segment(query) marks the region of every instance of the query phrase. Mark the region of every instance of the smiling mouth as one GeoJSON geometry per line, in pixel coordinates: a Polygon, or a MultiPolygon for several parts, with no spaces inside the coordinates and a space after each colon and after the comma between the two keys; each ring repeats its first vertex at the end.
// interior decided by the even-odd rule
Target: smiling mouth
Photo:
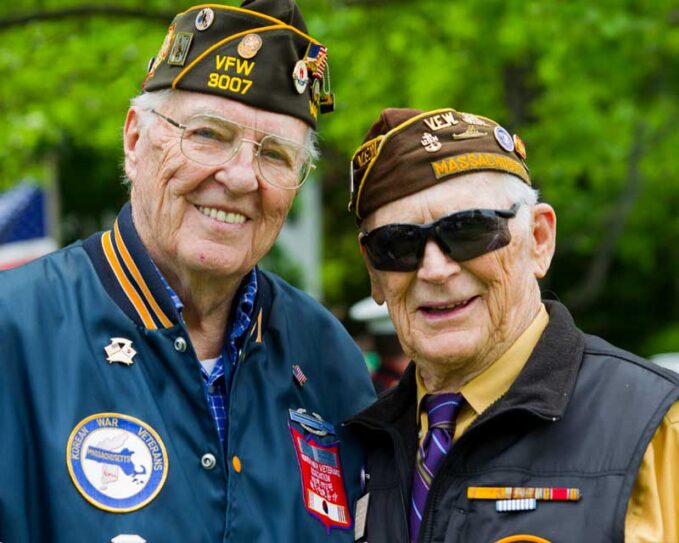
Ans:
{"type": "Polygon", "coordinates": [[[197,209],[204,215],[210,218],[226,224],[243,224],[248,218],[239,213],[227,212],[214,208],[202,206],[196,206],[197,209]]]}
{"type": "Polygon", "coordinates": [[[449,314],[460,310],[468,306],[476,300],[480,296],[474,296],[470,298],[457,303],[445,305],[437,306],[421,306],[420,309],[425,313],[429,315],[440,315],[449,314]]]}

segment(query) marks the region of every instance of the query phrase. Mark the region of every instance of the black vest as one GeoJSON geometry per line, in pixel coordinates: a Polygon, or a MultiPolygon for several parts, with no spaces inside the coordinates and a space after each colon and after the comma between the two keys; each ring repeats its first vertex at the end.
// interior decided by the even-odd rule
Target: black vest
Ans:
{"type": "MultiPolygon", "coordinates": [[[[534,536],[511,541],[547,541],[555,543],[622,542],[628,501],[644,452],[666,411],[679,397],[679,376],[577,330],[567,310],[561,304],[546,302],[551,321],[519,376],[506,394],[485,411],[456,442],[433,481],[424,514],[419,543],[440,542],[493,543],[518,534],[534,536]],[[497,513],[495,500],[468,500],[467,489],[471,486],[510,487],[567,487],[580,489],[583,498],[576,502],[538,501],[536,511],[497,513]]],[[[417,443],[415,375],[412,363],[398,386],[348,423],[369,450],[367,463],[369,502],[365,540],[371,543],[406,543],[411,481],[417,443]]]]}

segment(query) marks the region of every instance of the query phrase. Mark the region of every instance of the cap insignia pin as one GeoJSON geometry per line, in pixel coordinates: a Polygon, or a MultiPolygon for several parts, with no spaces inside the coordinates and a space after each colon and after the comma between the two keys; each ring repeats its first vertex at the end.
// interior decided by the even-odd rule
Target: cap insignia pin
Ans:
{"type": "Polygon", "coordinates": [[[513,152],[515,148],[513,139],[506,129],[500,126],[495,126],[494,132],[495,138],[501,148],[508,152],[513,152]]]}
{"type": "Polygon", "coordinates": [[[321,94],[321,88],[320,81],[316,78],[312,84],[312,94],[313,100],[316,104],[320,104],[321,94]]]}
{"type": "Polygon", "coordinates": [[[304,60],[311,73],[311,76],[317,79],[323,79],[325,70],[327,63],[327,48],[319,43],[310,43],[305,54],[304,60]]]}
{"type": "Polygon", "coordinates": [[[513,140],[515,148],[515,151],[518,156],[524,160],[526,159],[526,148],[524,143],[522,139],[518,135],[514,134],[513,136],[513,140]]]}
{"type": "Polygon", "coordinates": [[[208,30],[213,23],[215,15],[213,10],[210,8],[203,8],[196,17],[195,22],[195,28],[200,31],[208,30]]]}
{"type": "Polygon", "coordinates": [[[109,345],[105,346],[105,351],[107,356],[106,360],[111,364],[114,363],[120,363],[125,365],[129,365],[133,364],[133,359],[137,352],[133,349],[131,340],[125,338],[113,337],[109,345]]]}
{"type": "Polygon", "coordinates": [[[167,56],[175,36],[176,24],[172,23],[169,27],[163,42],[156,56],[151,59],[148,66],[148,73],[147,77],[152,77],[160,64],[167,56]]]}
{"type": "Polygon", "coordinates": [[[147,67],[147,73],[152,71],[151,70],[154,68],[155,64],[155,57],[151,57],[149,60],[147,67]]]}
{"type": "Polygon", "coordinates": [[[322,92],[320,100],[320,113],[326,113],[333,112],[335,108],[335,97],[334,93],[328,93],[322,92]]]}
{"type": "Polygon", "coordinates": [[[182,66],[185,64],[193,38],[193,33],[189,32],[179,32],[176,36],[169,56],[167,61],[169,65],[182,66]]]}
{"type": "Polygon", "coordinates": [[[295,65],[292,75],[296,91],[300,94],[304,93],[307,87],[309,81],[309,77],[308,70],[306,64],[303,60],[299,60],[295,65]]]}
{"type": "Polygon", "coordinates": [[[434,152],[438,151],[441,147],[441,143],[439,141],[438,137],[427,132],[424,132],[421,139],[421,143],[427,152],[434,152]]]}
{"type": "Polygon", "coordinates": [[[244,36],[239,43],[237,47],[237,51],[240,56],[245,59],[249,59],[254,57],[258,52],[262,46],[262,39],[259,35],[254,33],[251,33],[244,36]]]}
{"type": "Polygon", "coordinates": [[[468,124],[480,126],[490,126],[489,124],[475,115],[469,113],[461,112],[460,111],[459,115],[462,120],[468,124]]]}
{"type": "Polygon", "coordinates": [[[488,132],[483,131],[478,129],[475,125],[470,125],[464,132],[460,133],[453,133],[453,140],[460,140],[473,139],[483,137],[488,135],[488,132]]]}

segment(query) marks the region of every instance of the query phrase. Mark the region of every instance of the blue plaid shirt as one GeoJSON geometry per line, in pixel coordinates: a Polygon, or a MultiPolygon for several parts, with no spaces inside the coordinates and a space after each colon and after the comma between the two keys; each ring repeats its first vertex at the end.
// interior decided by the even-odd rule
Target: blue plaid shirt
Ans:
{"type": "MultiPolygon", "coordinates": [[[[223,447],[228,427],[228,416],[227,409],[232,380],[245,333],[251,323],[255,297],[257,292],[257,281],[255,268],[243,280],[237,294],[237,303],[235,312],[227,324],[227,333],[224,347],[210,374],[209,374],[201,364],[201,370],[204,380],[208,404],[216,424],[220,439],[223,447]]],[[[160,276],[182,320],[183,303],[158,270],[160,276]]]]}

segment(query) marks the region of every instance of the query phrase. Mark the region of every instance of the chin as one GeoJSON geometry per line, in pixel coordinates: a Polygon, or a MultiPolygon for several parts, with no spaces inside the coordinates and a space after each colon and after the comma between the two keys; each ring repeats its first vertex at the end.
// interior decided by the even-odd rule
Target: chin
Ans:
{"type": "Polygon", "coordinates": [[[478,343],[470,338],[468,332],[464,334],[447,334],[443,337],[439,336],[435,337],[423,342],[415,348],[418,358],[427,360],[432,363],[437,365],[450,367],[463,366],[476,357],[479,351],[477,347],[478,343]]]}
{"type": "Polygon", "coordinates": [[[204,273],[210,275],[232,275],[239,272],[243,264],[241,259],[235,260],[232,255],[222,255],[214,251],[202,250],[198,247],[187,253],[179,254],[177,260],[177,264],[184,269],[190,270],[195,273],[204,273]]]}

